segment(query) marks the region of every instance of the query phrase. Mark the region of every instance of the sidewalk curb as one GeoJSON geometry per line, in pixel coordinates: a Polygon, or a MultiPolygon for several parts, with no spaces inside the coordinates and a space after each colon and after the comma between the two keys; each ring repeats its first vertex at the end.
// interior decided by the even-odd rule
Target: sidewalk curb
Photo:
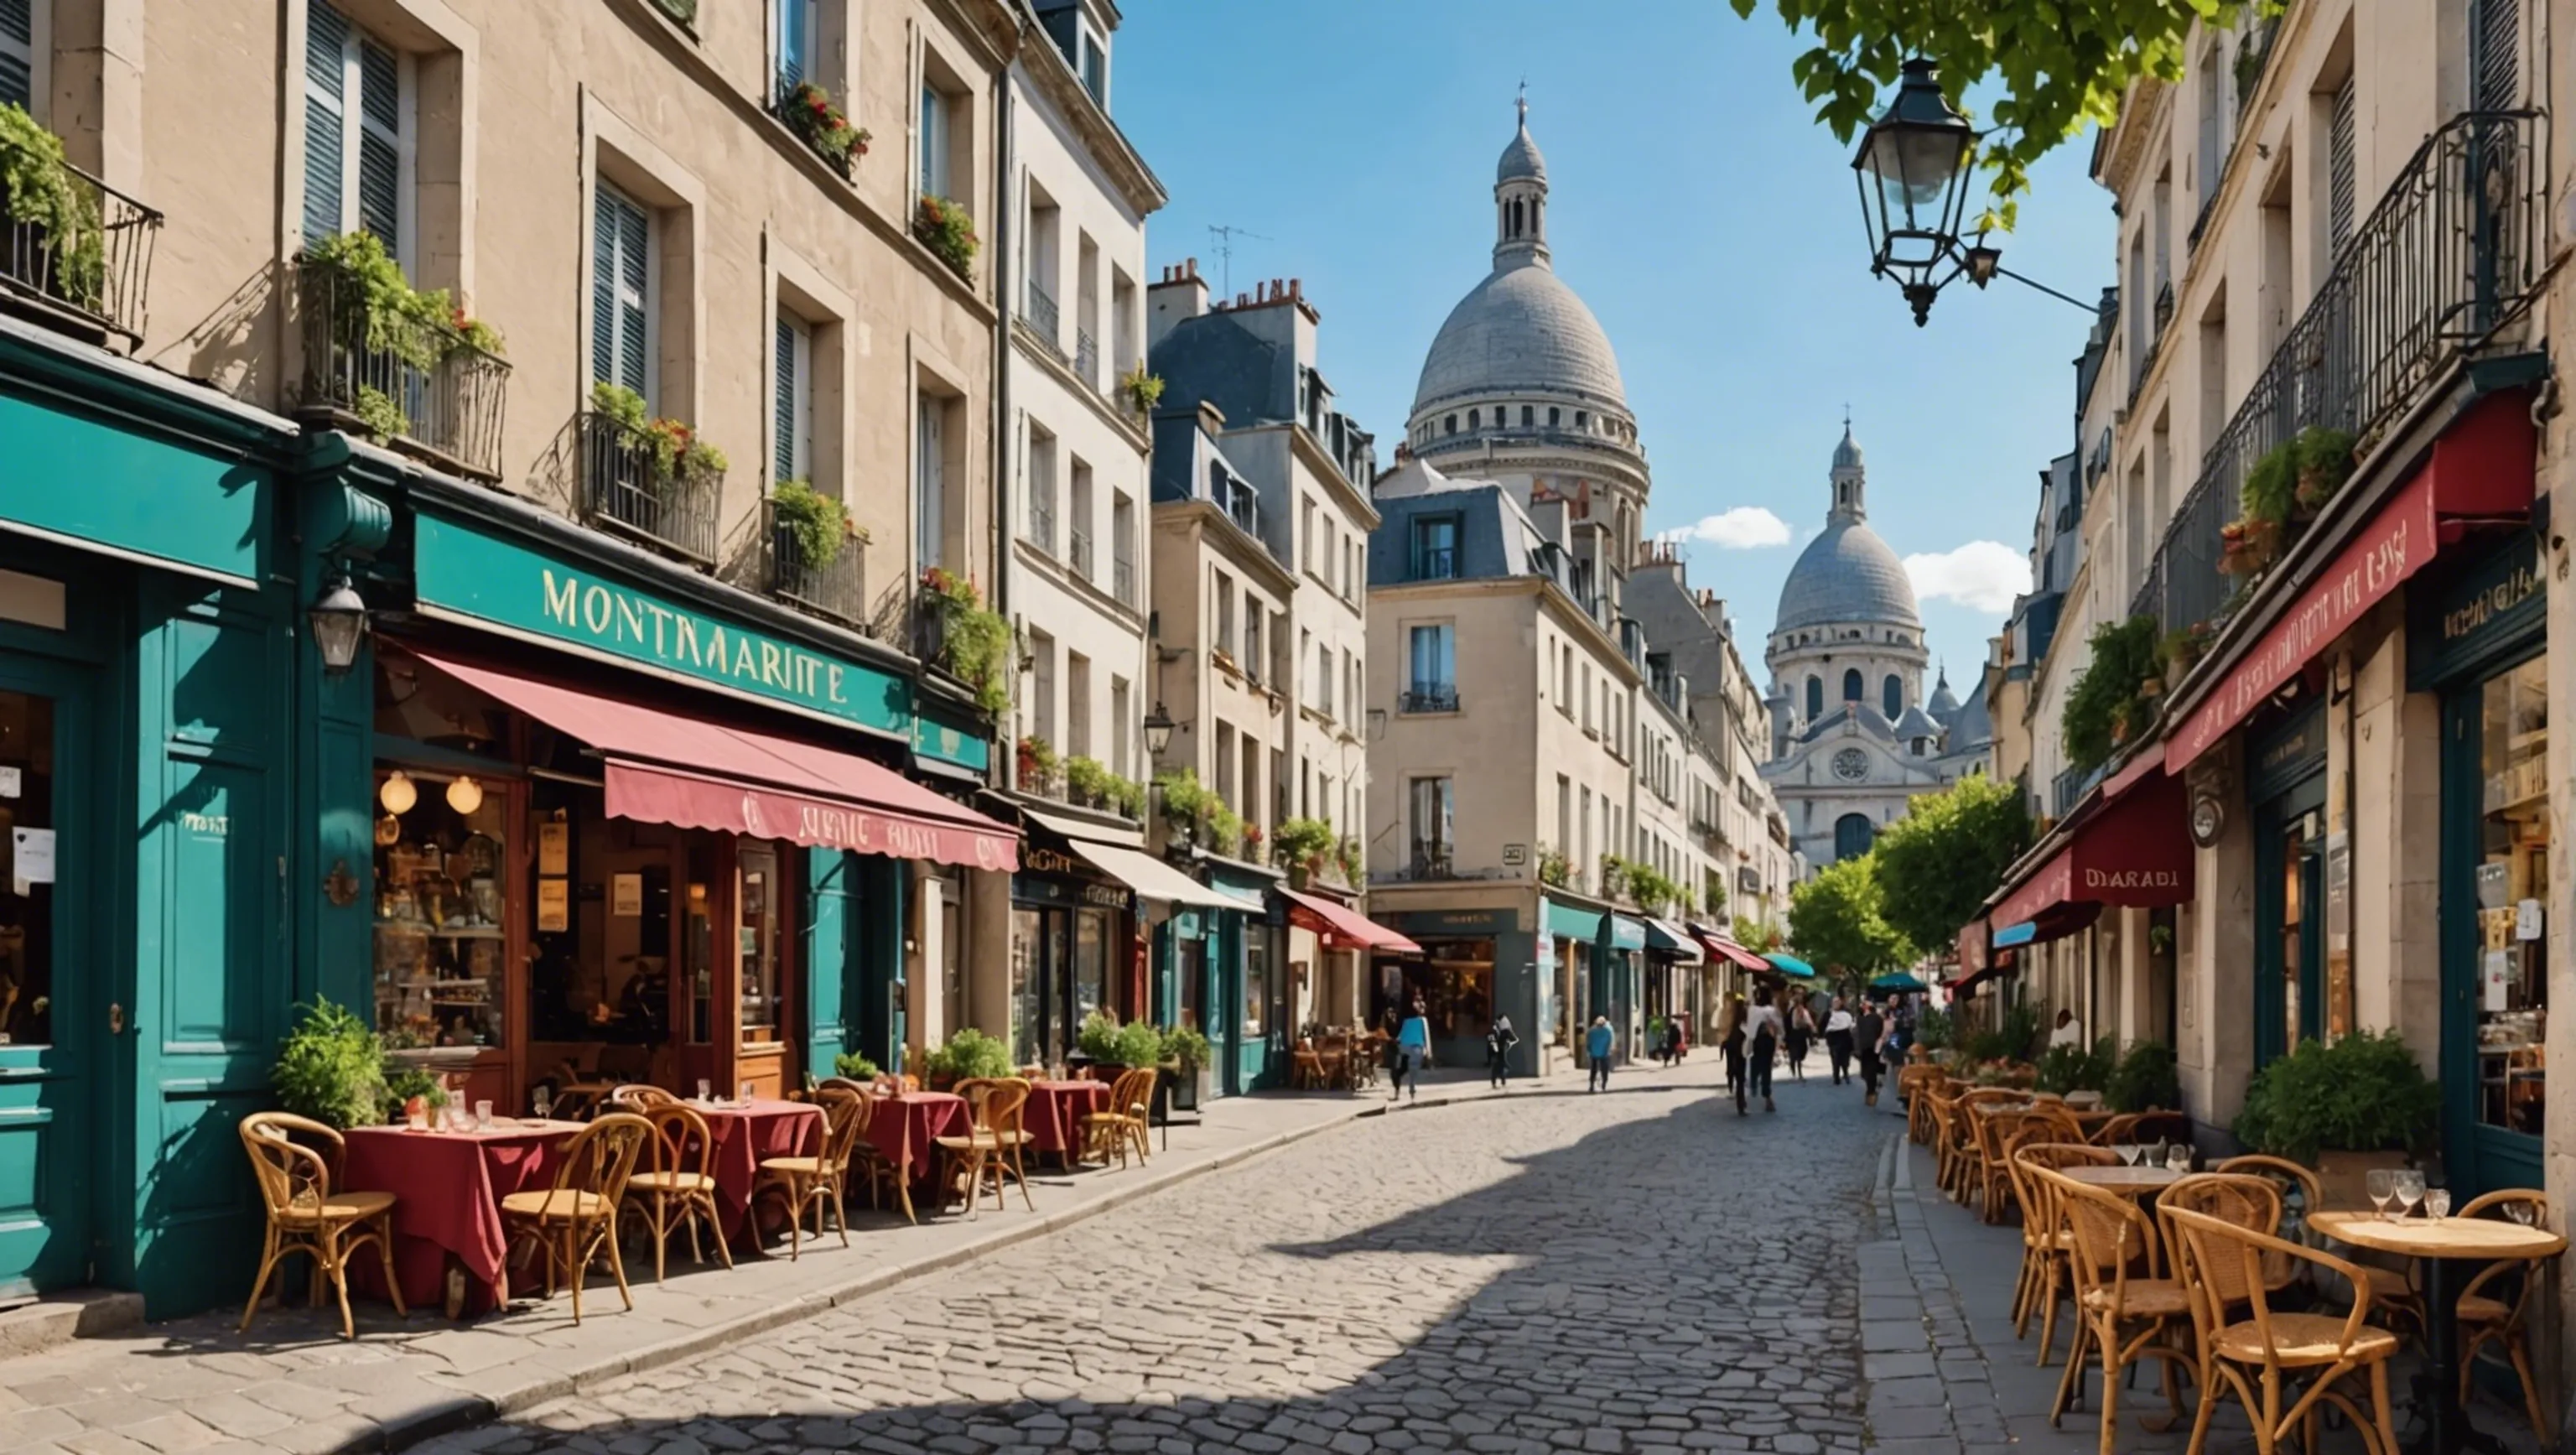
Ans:
{"type": "MultiPolygon", "coordinates": [[[[997,1225],[992,1233],[941,1252],[876,1269],[753,1312],[696,1329],[684,1336],[597,1358],[582,1367],[555,1372],[498,1392],[470,1393],[374,1419],[372,1436],[331,1444],[325,1454],[401,1450],[419,1442],[500,1419],[553,1400],[587,1392],[609,1382],[671,1364],[820,1314],[930,1274],[943,1271],[1179,1186],[1205,1174],[1237,1167],[1316,1136],[1401,1109],[1416,1110],[1506,1099],[1510,1094],[1480,1086],[1415,1102],[1371,1101],[1351,1105],[1345,1114],[1267,1136],[1184,1167],[1157,1173],[1059,1210],[997,1225]]],[[[1531,1095],[1581,1095],[1579,1091],[1540,1084],[1531,1095]]]]}

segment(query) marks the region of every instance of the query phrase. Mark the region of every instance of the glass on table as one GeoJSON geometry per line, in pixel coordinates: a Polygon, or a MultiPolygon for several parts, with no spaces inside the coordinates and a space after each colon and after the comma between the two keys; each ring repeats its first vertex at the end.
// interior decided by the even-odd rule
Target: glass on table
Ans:
{"type": "Polygon", "coordinates": [[[702,1105],[710,1103],[712,1099],[712,1081],[708,1078],[698,1078],[696,1082],[697,1101],[702,1105]]]}
{"type": "Polygon", "coordinates": [[[2384,1220],[2388,1217],[2388,1207],[2395,1194],[2395,1169],[2376,1168],[2367,1170],[2365,1174],[2365,1191],[2378,1216],[2384,1220]]]}
{"type": "Polygon", "coordinates": [[[535,1118],[539,1120],[550,1120],[553,1109],[553,1101],[551,1088],[542,1084],[532,1093],[532,1108],[535,1118]]]}
{"type": "Polygon", "coordinates": [[[2116,1143],[2111,1147],[2123,1166],[2134,1165],[2138,1159],[2139,1145],[2132,1143],[2116,1143]]]}
{"type": "Polygon", "coordinates": [[[2530,1202],[2518,1199],[2504,1201],[2502,1206],[2508,1217],[2520,1226],[2527,1228],[2534,1226],[2537,1220],[2537,1212],[2535,1206],[2530,1202]]]}
{"type": "Polygon", "coordinates": [[[475,1127],[478,1131],[490,1131],[493,1125],[493,1113],[492,1102],[487,1099],[478,1099],[473,1105],[473,1115],[475,1127]]]}
{"type": "Polygon", "coordinates": [[[2394,1186],[2396,1199],[2400,1206],[2401,1216],[2412,1217],[2415,1208],[2424,1198],[2427,1189],[2424,1173],[2414,1170],[2401,1170],[2396,1173],[2394,1186]]]}
{"type": "Polygon", "coordinates": [[[2177,1173],[2186,1173],[2190,1170],[2194,1155],[2194,1148],[2190,1143],[2177,1141],[2167,1145],[2164,1150],[2164,1166],[2177,1173]]]}
{"type": "Polygon", "coordinates": [[[749,1080],[744,1080],[739,1083],[737,1096],[740,1103],[747,1105],[753,1100],[756,1092],[756,1082],[749,1080]]]}
{"type": "Polygon", "coordinates": [[[2427,1188],[2423,1200],[2427,1216],[2437,1220],[2446,1218],[2450,1211],[2452,1199],[2450,1190],[2445,1187],[2427,1188]]]}

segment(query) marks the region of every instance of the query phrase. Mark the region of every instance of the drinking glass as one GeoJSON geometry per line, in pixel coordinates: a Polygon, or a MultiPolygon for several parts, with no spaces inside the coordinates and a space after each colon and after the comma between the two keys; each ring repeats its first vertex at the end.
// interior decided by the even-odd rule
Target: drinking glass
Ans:
{"type": "Polygon", "coordinates": [[[478,1099],[474,1104],[473,1113],[476,1130],[487,1131],[492,1129],[493,1120],[492,1111],[492,1103],[487,1099],[478,1099]]]}
{"type": "Polygon", "coordinates": [[[2395,1195],[2401,1209],[2401,1216],[2411,1217],[2417,1204],[2421,1202],[2426,1192],[2426,1182],[2423,1172],[2407,1170],[2397,1172],[2395,1179],[2395,1195]]]}
{"type": "Polygon", "coordinates": [[[2378,1216],[2384,1220],[2388,1217],[2388,1205],[2394,1194],[2394,1169],[2368,1169],[2365,1175],[2365,1190],[2378,1216]]]}
{"type": "Polygon", "coordinates": [[[2428,1217],[2438,1220],[2448,1217],[2452,1200],[2449,1188],[2428,1188],[2424,1197],[2424,1205],[2428,1217]]]}
{"type": "Polygon", "coordinates": [[[2526,1228],[2533,1226],[2536,1220],[2536,1210],[2530,1203],[2519,1201],[2508,1201],[2502,1205],[2510,1220],[2526,1228]]]}
{"type": "Polygon", "coordinates": [[[462,1133],[470,1128],[469,1113],[459,1101],[451,1100],[444,1109],[447,1130],[453,1133],[462,1133]]]}
{"type": "Polygon", "coordinates": [[[541,1085],[533,1092],[532,1103],[533,1115],[539,1120],[550,1120],[553,1107],[553,1098],[549,1087],[541,1085]]]}
{"type": "Polygon", "coordinates": [[[2166,1146],[2164,1161],[2167,1168],[2177,1173],[2186,1173],[2190,1170],[2194,1154],[2191,1144],[2177,1141],[2166,1146]]]}
{"type": "Polygon", "coordinates": [[[738,1091],[738,1101],[746,1106],[753,1100],[756,1087],[753,1081],[746,1080],[739,1083],[738,1091]]]}
{"type": "Polygon", "coordinates": [[[702,1105],[710,1102],[712,1094],[712,1081],[707,1078],[699,1078],[696,1082],[697,1100],[702,1105]]]}

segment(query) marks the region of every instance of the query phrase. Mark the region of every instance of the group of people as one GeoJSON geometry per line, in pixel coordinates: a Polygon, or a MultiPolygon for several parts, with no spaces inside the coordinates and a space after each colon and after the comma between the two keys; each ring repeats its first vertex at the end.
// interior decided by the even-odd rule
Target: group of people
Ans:
{"type": "MultiPolygon", "coordinates": [[[[1774,989],[1760,985],[1749,1004],[1741,993],[1729,997],[1718,1041],[1726,1062],[1728,1084],[1740,1116],[1749,1114],[1750,1097],[1759,1095],[1766,1112],[1777,1111],[1772,1089],[1775,1062],[1785,1053],[1793,1079],[1803,1080],[1803,1065],[1819,1029],[1809,999],[1790,995],[1786,1011],[1774,1005],[1774,989]]],[[[1856,1012],[1844,996],[1833,996],[1821,1030],[1828,1052],[1833,1085],[1849,1084],[1856,1060],[1867,1105],[1875,1107],[1886,1064],[1902,1058],[1912,1021],[1901,1001],[1883,1009],[1877,1000],[1863,996],[1856,1012]]]]}

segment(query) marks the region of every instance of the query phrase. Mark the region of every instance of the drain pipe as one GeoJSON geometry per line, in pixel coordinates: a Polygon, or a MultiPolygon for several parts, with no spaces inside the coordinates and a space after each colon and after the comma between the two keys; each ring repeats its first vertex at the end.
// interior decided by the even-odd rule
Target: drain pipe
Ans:
{"type": "MultiPolygon", "coordinates": [[[[1011,460],[1011,355],[1015,297],[1013,259],[1015,90],[1011,62],[1003,67],[996,90],[996,215],[993,221],[996,322],[993,340],[992,498],[995,512],[991,527],[995,564],[992,609],[1010,623],[1013,579],[1011,460]]],[[[1001,769],[1009,785],[1017,788],[1017,759],[1005,722],[997,723],[1005,738],[997,755],[1007,766],[1001,769]]],[[[1018,632],[1014,624],[1007,665],[1016,702],[1019,684],[1018,632]]]]}

